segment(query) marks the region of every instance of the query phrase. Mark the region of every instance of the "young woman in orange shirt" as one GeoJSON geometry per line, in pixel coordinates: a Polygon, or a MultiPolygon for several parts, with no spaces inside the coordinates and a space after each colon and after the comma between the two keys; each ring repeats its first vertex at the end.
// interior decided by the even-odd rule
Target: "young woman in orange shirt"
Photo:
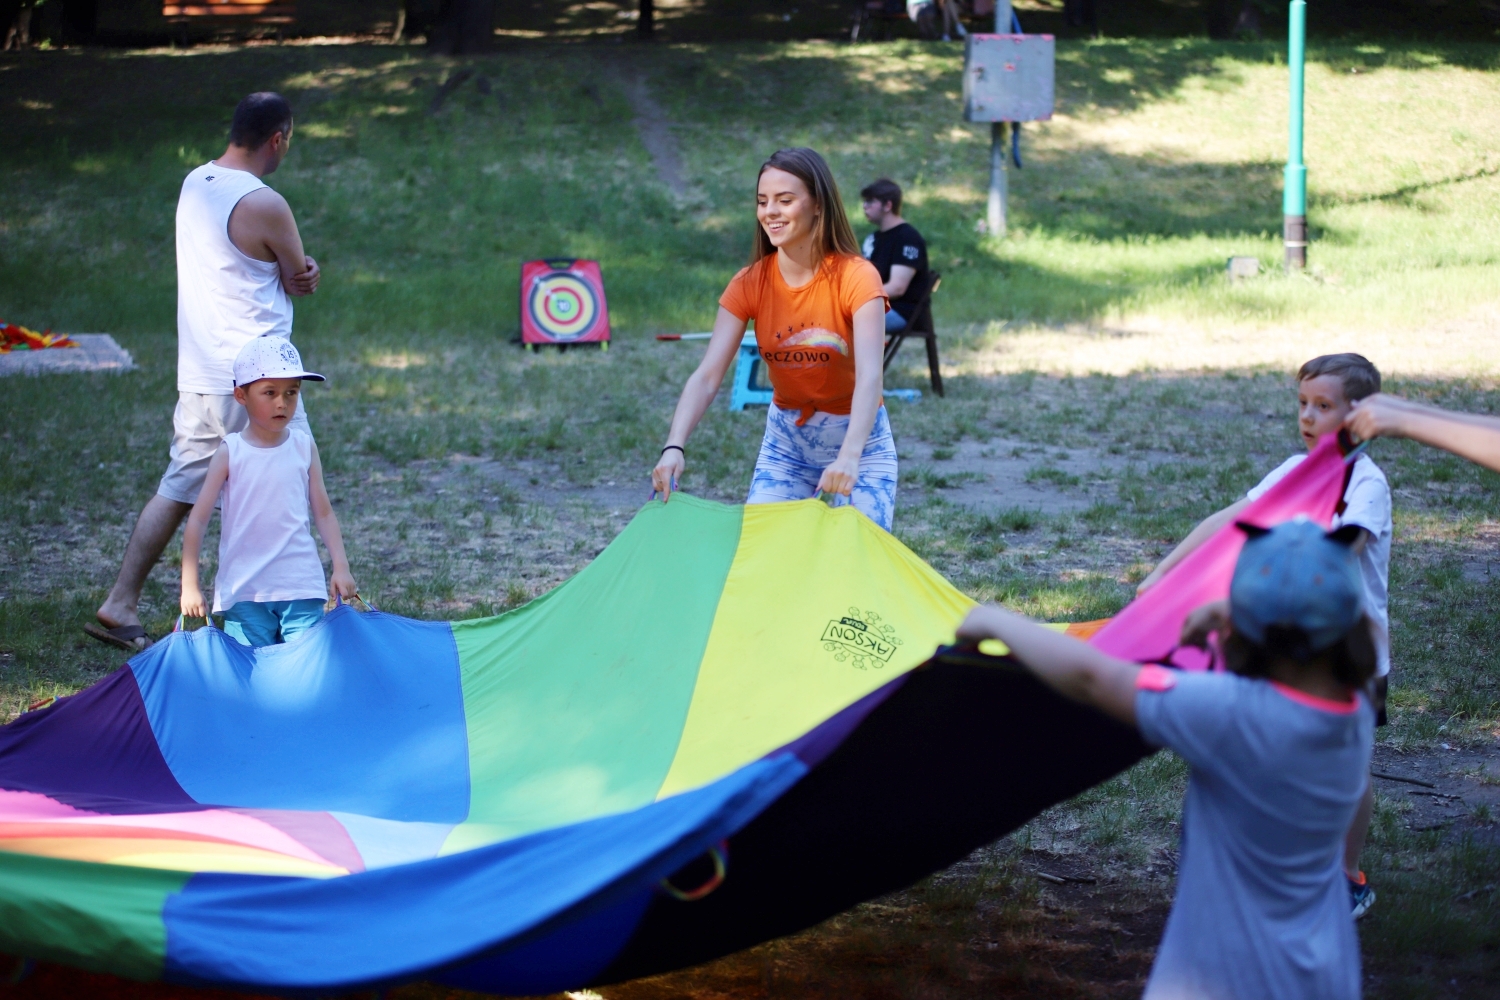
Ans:
{"type": "Polygon", "coordinates": [[[850,504],[888,531],[892,527],[897,481],[897,455],[882,397],[885,296],[877,270],[861,256],[831,172],[822,157],[810,148],[780,149],[761,167],[757,187],[757,227],[752,263],[735,275],[723,294],[706,355],[683,389],[667,441],[652,475],[654,488],[668,498],[685,466],[687,440],[713,399],[738,350],[748,324],[754,321],[756,342],[774,391],[747,504],[806,499],[826,492],[834,495],[836,504],[850,504]]]}

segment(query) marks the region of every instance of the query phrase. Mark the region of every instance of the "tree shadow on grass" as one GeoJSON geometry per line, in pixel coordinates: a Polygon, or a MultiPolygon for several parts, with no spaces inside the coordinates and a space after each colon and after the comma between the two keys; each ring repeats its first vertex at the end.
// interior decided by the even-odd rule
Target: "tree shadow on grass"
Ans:
{"type": "Polygon", "coordinates": [[[1356,205],[1382,203],[1395,203],[1412,204],[1418,196],[1464,183],[1500,176],[1500,167],[1488,167],[1461,173],[1453,176],[1402,186],[1388,191],[1357,196],[1343,195],[1320,195],[1313,198],[1314,204],[1341,205],[1356,205]]]}
{"type": "Polygon", "coordinates": [[[1094,145],[1077,145],[1063,152],[1049,152],[1034,157],[1034,172],[1021,179],[1012,215],[1015,224],[1047,235],[1101,241],[1165,238],[1264,236],[1279,226],[1283,166],[1273,162],[1215,163],[1173,159],[1160,155],[1131,155],[1094,145]],[[1062,160],[1069,161],[1067,170],[1056,169],[1062,160]],[[1121,187],[1129,188],[1129,197],[1121,197],[1121,187]]]}

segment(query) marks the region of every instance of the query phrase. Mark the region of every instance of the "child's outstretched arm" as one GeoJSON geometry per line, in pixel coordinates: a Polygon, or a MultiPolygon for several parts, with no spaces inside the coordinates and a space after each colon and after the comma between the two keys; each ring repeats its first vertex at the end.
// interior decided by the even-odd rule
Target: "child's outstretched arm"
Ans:
{"type": "Polygon", "coordinates": [[[1006,644],[1014,657],[1044,682],[1069,698],[1090,705],[1127,724],[1135,725],[1136,680],[1140,670],[1137,665],[1104,654],[1078,639],[1040,626],[1026,618],[994,605],[973,608],[958,630],[958,637],[969,639],[998,639],[1006,644]]]}
{"type": "Polygon", "coordinates": [[[180,609],[183,615],[193,617],[206,617],[208,612],[200,584],[200,560],[202,539],[227,476],[229,460],[227,448],[221,445],[212,458],[200,494],[189,514],[184,531],[182,560],[180,609]]]}
{"type": "Polygon", "coordinates": [[[1405,437],[1430,446],[1440,448],[1500,473],[1500,420],[1492,416],[1454,412],[1417,403],[1398,397],[1378,393],[1355,402],[1344,426],[1363,441],[1379,436],[1405,437]]]}
{"type": "Polygon", "coordinates": [[[1246,497],[1209,516],[1199,523],[1137,586],[1137,595],[1142,594],[1191,553],[1221,529],[1232,523],[1251,501],[1246,497]]]}
{"type": "Polygon", "coordinates": [[[329,597],[340,596],[347,599],[355,595],[357,588],[347,560],[339,524],[330,502],[323,479],[320,456],[317,447],[313,443],[309,473],[309,492],[313,518],[322,539],[330,554],[333,571],[329,581],[329,597]]]}

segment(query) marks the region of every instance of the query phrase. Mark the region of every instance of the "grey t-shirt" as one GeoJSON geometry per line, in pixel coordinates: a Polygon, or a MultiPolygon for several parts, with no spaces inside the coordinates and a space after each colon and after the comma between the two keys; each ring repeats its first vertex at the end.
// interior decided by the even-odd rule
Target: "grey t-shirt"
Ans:
{"type": "MultiPolygon", "coordinates": [[[[1366,455],[1360,455],[1354,464],[1342,500],[1342,509],[1332,517],[1331,528],[1353,524],[1365,529],[1370,537],[1358,556],[1364,587],[1365,610],[1375,624],[1376,676],[1385,676],[1390,671],[1388,600],[1389,559],[1393,530],[1391,493],[1384,472],[1366,455]]],[[[1251,500],[1258,499],[1308,457],[1304,454],[1291,457],[1263,478],[1246,496],[1251,500]]]]}
{"type": "Polygon", "coordinates": [[[1318,699],[1269,681],[1230,674],[1182,674],[1169,690],[1139,690],[1136,700],[1138,725],[1147,743],[1174,749],[1192,768],[1184,805],[1178,887],[1145,994],[1146,1000],[1261,1000],[1272,997],[1351,1000],[1360,996],[1360,956],[1341,859],[1344,837],[1367,783],[1373,736],[1373,715],[1359,697],[1345,704],[1318,699]]]}

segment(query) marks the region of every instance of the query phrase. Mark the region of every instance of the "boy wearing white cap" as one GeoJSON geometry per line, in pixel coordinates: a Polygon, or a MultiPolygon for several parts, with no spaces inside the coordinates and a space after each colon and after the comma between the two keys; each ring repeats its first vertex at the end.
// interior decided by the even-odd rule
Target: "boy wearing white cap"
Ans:
{"type": "Polygon", "coordinates": [[[259,647],[289,640],[321,619],[326,598],[354,596],[356,589],[344,550],[340,529],[324,484],[319,454],[311,436],[294,424],[302,380],[325,381],[324,376],[304,370],[297,348],[285,338],[265,335],[246,344],[234,363],[234,398],[247,412],[248,424],[243,431],[228,434],[210,462],[204,485],[188,518],[183,541],[181,613],[202,618],[208,614],[199,582],[199,561],[202,538],[214,508],[222,496],[222,518],[213,612],[223,614],[226,632],[244,644],[259,647]],[[310,513],[329,552],[334,572],[325,586],[322,564],[309,529],[310,513]]]}
{"type": "Polygon", "coordinates": [[[1350,524],[1329,534],[1304,517],[1267,529],[1240,524],[1249,537],[1236,564],[1228,602],[1215,602],[1192,612],[1183,628],[1182,643],[1202,646],[1216,632],[1228,672],[1189,673],[1123,661],[995,606],[975,608],[957,632],[962,638],[1003,640],[1016,660],[1057,691],[1137,728],[1147,743],[1176,751],[1190,765],[1176,894],[1143,1000],[1260,1000],[1285,997],[1356,1000],[1361,994],[1360,952],[1342,869],[1343,839],[1366,788],[1375,721],[1364,694],[1376,660],[1373,626],[1364,608],[1363,580],[1353,543],[1360,529],[1350,524]]]}

